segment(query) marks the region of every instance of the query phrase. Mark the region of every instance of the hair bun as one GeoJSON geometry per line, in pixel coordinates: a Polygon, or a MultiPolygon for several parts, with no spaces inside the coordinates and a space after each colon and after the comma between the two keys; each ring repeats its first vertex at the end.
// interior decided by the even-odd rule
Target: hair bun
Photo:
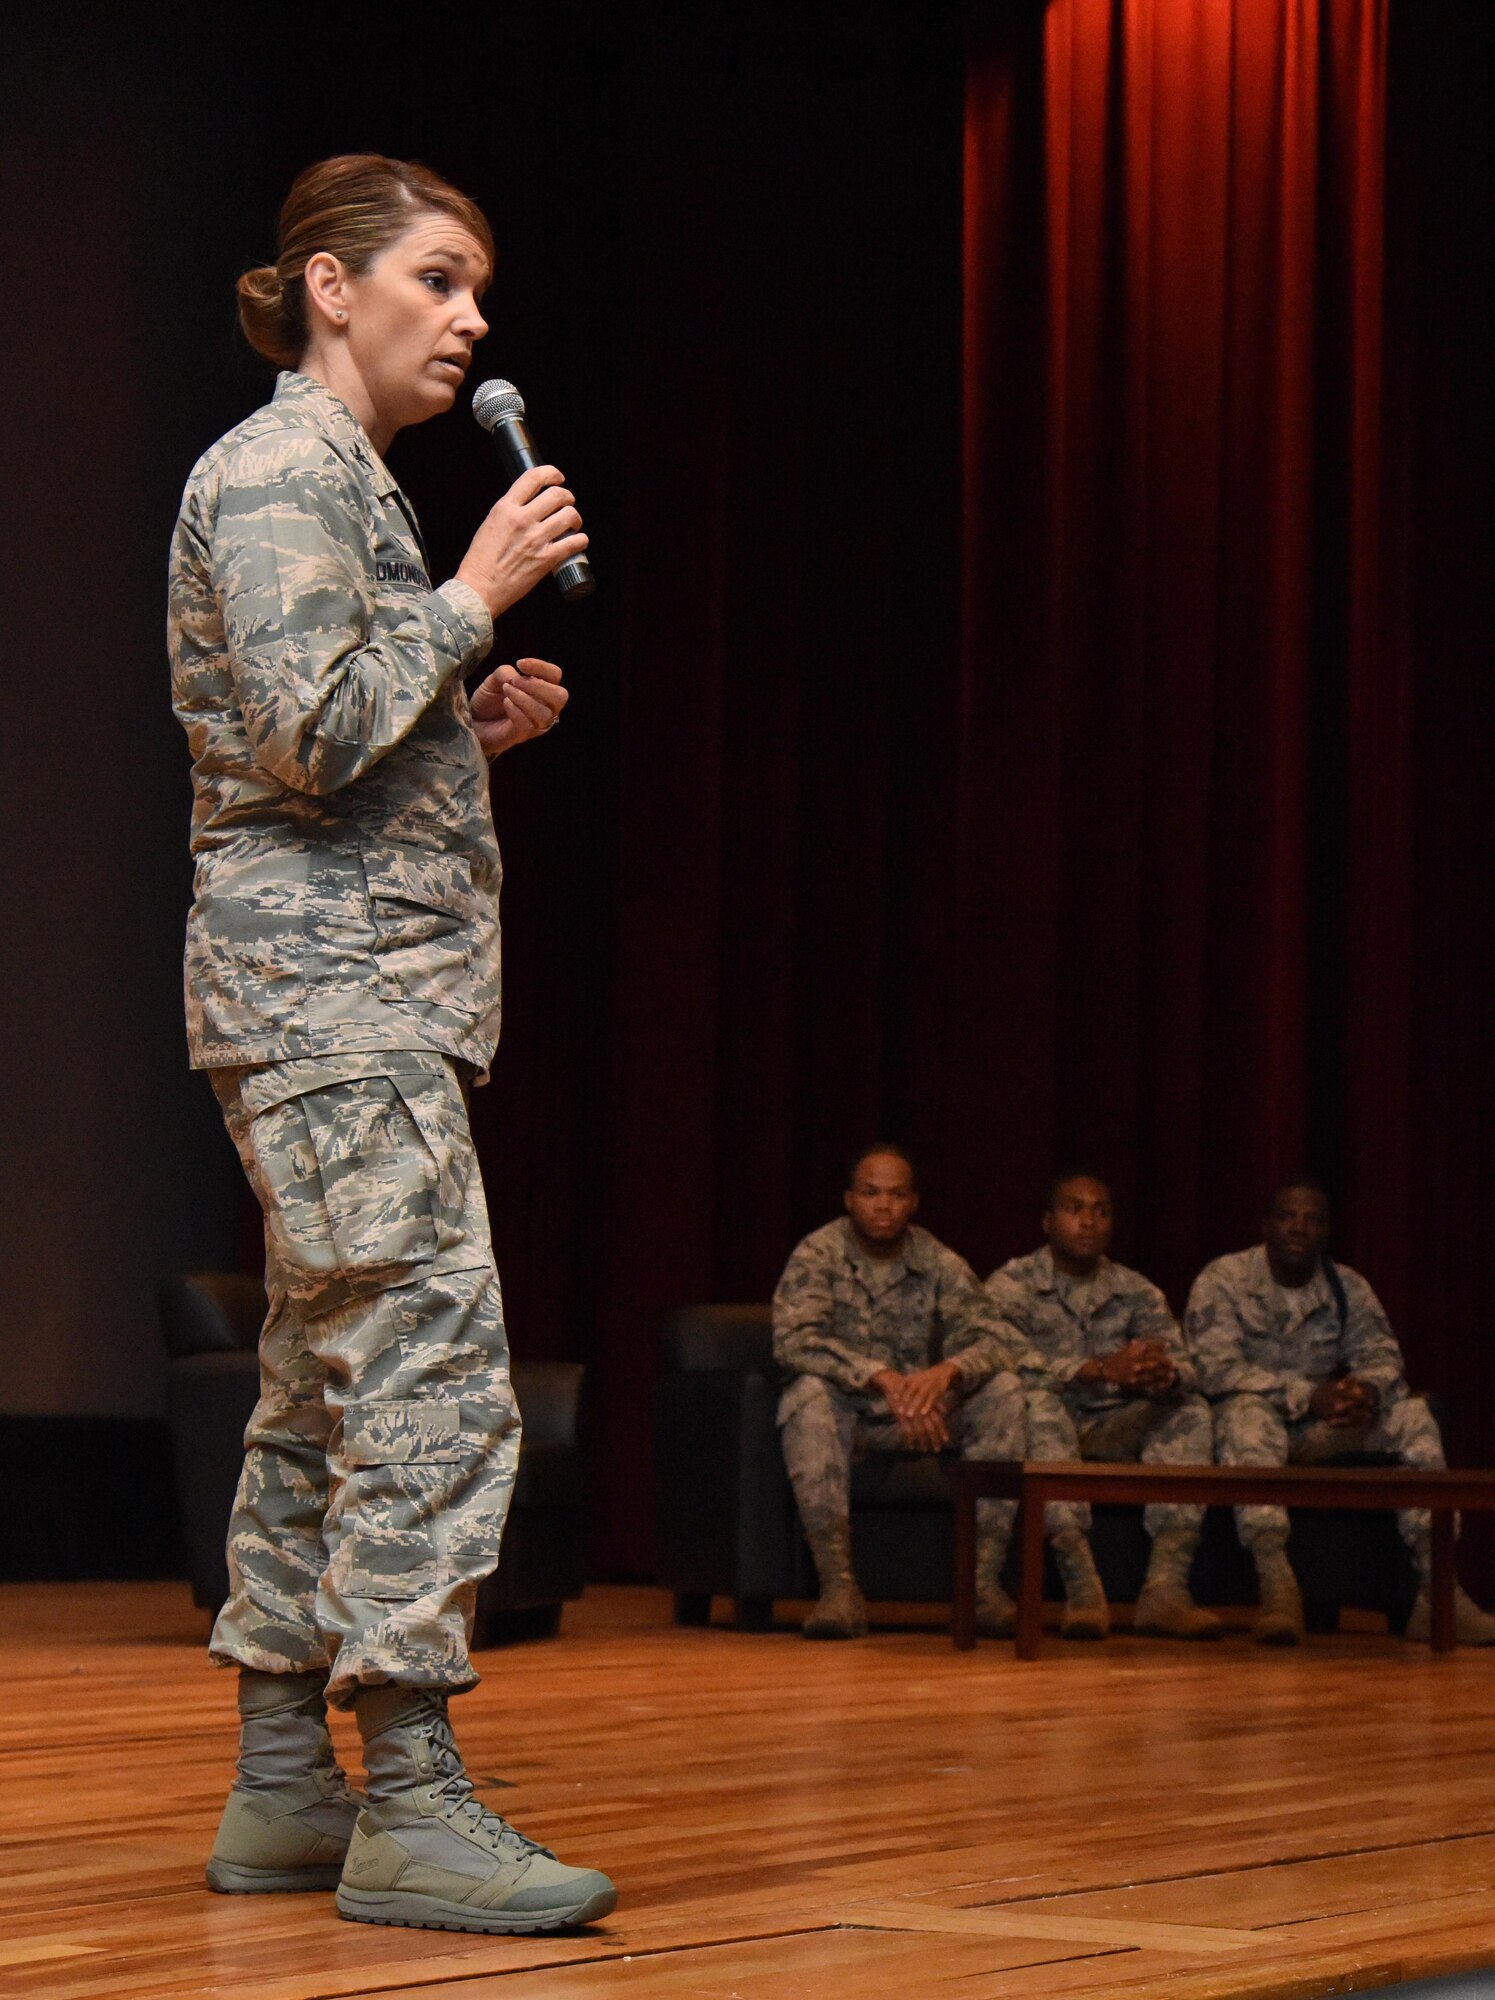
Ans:
{"type": "Polygon", "coordinates": [[[251,269],[239,277],[236,287],[240,325],[251,346],[261,355],[282,367],[293,367],[299,357],[300,344],[296,329],[288,324],[287,302],[283,285],[275,267],[267,265],[251,269]]]}

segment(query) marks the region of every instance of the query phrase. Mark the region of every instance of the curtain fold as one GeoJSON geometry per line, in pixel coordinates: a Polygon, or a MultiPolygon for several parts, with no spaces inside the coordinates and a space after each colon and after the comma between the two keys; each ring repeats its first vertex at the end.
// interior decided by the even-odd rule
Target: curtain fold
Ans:
{"type": "Polygon", "coordinates": [[[967,108],[965,290],[965,792],[962,909],[973,930],[1001,929],[1023,994],[974,959],[964,1003],[1032,1068],[992,1064],[982,1082],[988,1125],[1015,1133],[1009,1199],[1036,1156],[1088,1158],[1113,1179],[1150,1268],[1177,1291],[1204,1254],[1248,1232],[1274,1179],[1313,1166],[1333,1181],[1356,1235],[1395,1182],[1398,1144],[1363,1114],[1396,1050],[1407,971],[1398,914],[1405,829],[1396,774],[1406,750],[1383,633],[1379,468],[1385,5],[1376,0],[1058,0],[974,14],[967,108]]]}

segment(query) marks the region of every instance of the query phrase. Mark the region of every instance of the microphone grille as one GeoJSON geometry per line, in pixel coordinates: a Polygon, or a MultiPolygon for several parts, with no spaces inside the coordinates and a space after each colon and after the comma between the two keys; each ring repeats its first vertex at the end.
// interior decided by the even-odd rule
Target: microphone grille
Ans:
{"type": "Polygon", "coordinates": [[[501,378],[490,378],[480,384],[473,394],[472,403],[473,414],[481,427],[491,432],[498,423],[508,418],[521,417],[525,414],[525,403],[513,384],[501,378]]]}

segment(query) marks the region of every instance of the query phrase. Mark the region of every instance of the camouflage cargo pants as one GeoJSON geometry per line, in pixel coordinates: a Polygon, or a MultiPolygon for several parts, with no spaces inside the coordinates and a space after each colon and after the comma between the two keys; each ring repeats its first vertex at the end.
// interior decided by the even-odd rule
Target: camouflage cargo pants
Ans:
{"type": "Polygon", "coordinates": [[[261,1395],[245,1436],[246,1455],[228,1535],[230,1593],[210,1641],[214,1659],[278,1673],[330,1668],[329,1698],[346,1706],[359,1683],[388,1681],[457,1691],[477,1681],[467,1650],[477,1584],[494,1566],[517,1463],[520,1432],[483,1192],[456,1067],[437,1053],[378,1052],[213,1072],[226,1123],[264,1213],[269,1311],[260,1341],[261,1395]]]}
{"type": "MultiPolygon", "coordinates": [[[[1424,1399],[1408,1395],[1382,1408],[1373,1424],[1358,1430],[1336,1427],[1311,1417],[1290,1422],[1262,1396],[1240,1394],[1224,1398],[1215,1408],[1217,1455],[1221,1465],[1268,1466],[1320,1462],[1351,1451],[1393,1454],[1402,1464],[1420,1469],[1442,1469],[1445,1459],[1438,1424],[1424,1399]]],[[[1264,1505],[1236,1508],[1237,1533],[1247,1546],[1259,1538],[1282,1539],[1288,1534],[1289,1518],[1285,1510],[1264,1505]]],[[[1398,1526],[1405,1542],[1425,1567],[1430,1543],[1430,1518],[1424,1510],[1404,1510],[1398,1514],[1398,1526]]]]}
{"type": "MultiPolygon", "coordinates": [[[[861,1451],[900,1451],[906,1449],[900,1430],[880,1395],[851,1392],[815,1375],[800,1375],[791,1382],[780,1398],[778,1416],[784,1457],[802,1521],[811,1538],[823,1527],[844,1524],[849,1518],[852,1456],[861,1451]]],[[[1003,1372],[989,1379],[959,1401],[948,1420],[952,1441],[960,1455],[981,1459],[1022,1459],[1025,1449],[1024,1397],[1016,1376],[1003,1372]]],[[[980,1500],[977,1511],[978,1538],[990,1556],[994,1549],[1004,1554],[1016,1509],[1015,1501],[980,1500]]]]}
{"type": "MultiPolygon", "coordinates": [[[[1088,1460],[1207,1466],[1214,1462],[1213,1437],[1209,1406],[1202,1397],[1187,1394],[1173,1404],[1137,1397],[1105,1409],[1078,1407],[1053,1390],[1040,1390],[1028,1394],[1029,1458],[1036,1460],[1088,1460]]],[[[1197,1506],[1151,1503],[1143,1510],[1147,1533],[1182,1532],[1198,1537],[1204,1510],[1197,1506]]],[[[1088,1502],[1050,1502],[1045,1507],[1045,1526],[1050,1537],[1070,1529],[1089,1534],[1092,1516],[1088,1502]]]]}

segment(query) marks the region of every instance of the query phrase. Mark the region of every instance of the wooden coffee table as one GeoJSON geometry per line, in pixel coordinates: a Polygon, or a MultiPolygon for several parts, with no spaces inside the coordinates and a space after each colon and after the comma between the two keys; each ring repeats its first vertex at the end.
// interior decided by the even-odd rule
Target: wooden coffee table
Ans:
{"type": "Polygon", "coordinates": [[[1020,1504],[1016,1528],[1020,1561],[1016,1656],[1027,1661],[1039,1656],[1045,1504],[1057,1500],[1143,1504],[1150,1501],[1211,1506],[1251,1504],[1329,1509],[1427,1509],[1432,1517],[1430,1597],[1432,1650],[1447,1653],[1455,1647],[1454,1513],[1495,1508],[1495,1472],[1323,1466],[1264,1468],[1155,1466],[1074,1461],[982,1461],[963,1459],[952,1468],[955,1502],[953,1638],[957,1650],[975,1646],[975,1527],[977,1498],[1011,1498],[1020,1504]]]}

